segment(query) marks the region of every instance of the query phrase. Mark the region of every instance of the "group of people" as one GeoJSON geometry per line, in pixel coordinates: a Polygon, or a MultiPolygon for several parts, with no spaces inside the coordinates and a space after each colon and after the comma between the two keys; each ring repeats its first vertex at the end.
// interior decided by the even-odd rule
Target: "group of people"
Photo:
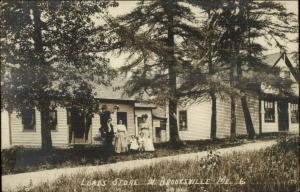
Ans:
{"type": "Polygon", "coordinates": [[[154,147],[152,139],[150,132],[150,127],[148,122],[147,121],[147,117],[143,118],[143,122],[140,126],[140,131],[138,136],[132,135],[131,134],[130,140],[128,139],[127,130],[126,126],[125,125],[122,120],[119,120],[119,121],[115,129],[114,129],[110,119],[108,119],[107,124],[106,126],[101,128],[100,131],[102,136],[105,140],[107,147],[109,147],[113,148],[116,153],[122,153],[130,151],[154,151],[154,147]]]}
{"type": "Polygon", "coordinates": [[[133,151],[139,151],[143,152],[144,151],[154,151],[154,146],[151,137],[147,136],[141,131],[138,137],[133,135],[131,137],[129,144],[129,150],[133,151]]]}

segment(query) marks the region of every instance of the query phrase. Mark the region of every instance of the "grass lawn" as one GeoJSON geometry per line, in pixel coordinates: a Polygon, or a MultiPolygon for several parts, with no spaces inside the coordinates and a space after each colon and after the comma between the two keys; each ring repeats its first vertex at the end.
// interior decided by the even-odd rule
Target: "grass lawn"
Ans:
{"type": "MultiPolygon", "coordinates": [[[[39,149],[18,147],[14,147],[10,149],[1,151],[1,161],[2,175],[50,169],[56,168],[73,167],[91,165],[100,165],[104,164],[130,160],[150,158],[174,155],[179,154],[203,151],[209,148],[220,148],[236,146],[244,143],[251,142],[243,138],[238,138],[234,140],[228,139],[219,139],[215,141],[206,140],[186,142],[186,145],[180,148],[174,148],[167,143],[155,144],[156,151],[152,152],[119,154],[115,154],[108,152],[101,146],[85,145],[64,149],[60,148],[56,148],[49,152],[44,152],[39,149]]],[[[261,136],[257,139],[264,140],[273,139],[279,136],[276,134],[274,135],[267,135],[261,136]]]]}
{"type": "MultiPolygon", "coordinates": [[[[53,183],[46,183],[34,188],[30,188],[30,191],[100,191],[120,191],[124,192],[131,191],[151,191],[155,192],[164,191],[186,191],[190,192],[195,191],[211,192],[226,191],[272,192],[291,192],[299,190],[299,177],[298,150],[299,152],[298,137],[281,138],[275,146],[260,151],[254,152],[235,153],[228,156],[219,156],[216,151],[211,150],[207,157],[202,159],[179,163],[180,162],[166,162],[142,168],[131,170],[125,170],[118,173],[114,172],[95,173],[87,175],[82,173],[69,177],[62,177],[53,183]]],[[[25,188],[19,190],[25,192],[25,188]]]]}

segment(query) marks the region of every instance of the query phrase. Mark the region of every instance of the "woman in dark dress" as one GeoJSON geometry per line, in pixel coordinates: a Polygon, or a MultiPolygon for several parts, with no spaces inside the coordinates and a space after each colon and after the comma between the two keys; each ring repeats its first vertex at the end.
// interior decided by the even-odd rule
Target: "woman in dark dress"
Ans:
{"type": "Polygon", "coordinates": [[[111,124],[112,119],[109,119],[107,125],[108,128],[107,133],[107,141],[110,143],[112,143],[114,136],[114,129],[112,123],[111,124]]]}

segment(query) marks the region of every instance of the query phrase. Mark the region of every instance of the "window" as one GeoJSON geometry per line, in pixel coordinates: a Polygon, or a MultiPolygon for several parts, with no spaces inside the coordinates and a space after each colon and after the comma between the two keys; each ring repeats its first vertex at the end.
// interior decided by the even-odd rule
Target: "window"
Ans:
{"type": "Polygon", "coordinates": [[[291,103],[291,123],[299,123],[299,105],[294,103],[291,103]]]}
{"type": "Polygon", "coordinates": [[[57,110],[50,110],[49,113],[49,120],[50,130],[56,130],[57,126],[57,110]]]}
{"type": "Polygon", "coordinates": [[[265,122],[275,122],[275,112],[274,101],[264,101],[264,107],[265,115],[264,113],[265,122]]]}
{"type": "Polygon", "coordinates": [[[23,128],[23,130],[28,131],[34,131],[35,129],[35,110],[31,108],[24,108],[21,112],[23,128]]]}
{"type": "Polygon", "coordinates": [[[284,71],[283,74],[283,78],[290,79],[290,71],[284,71]]]}
{"type": "Polygon", "coordinates": [[[184,131],[187,130],[187,111],[180,111],[179,114],[179,129],[180,131],[184,131]]]}
{"type": "Polygon", "coordinates": [[[162,130],[166,130],[166,121],[165,120],[161,120],[160,123],[160,127],[162,130]]]}

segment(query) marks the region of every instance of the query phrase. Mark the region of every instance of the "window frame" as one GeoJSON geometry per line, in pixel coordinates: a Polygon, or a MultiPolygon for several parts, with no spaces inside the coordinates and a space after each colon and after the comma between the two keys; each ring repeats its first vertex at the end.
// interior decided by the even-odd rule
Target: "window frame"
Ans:
{"type": "Polygon", "coordinates": [[[160,120],[160,126],[162,130],[166,130],[166,120],[160,120]]]}
{"type": "Polygon", "coordinates": [[[36,112],[35,108],[31,108],[25,107],[27,108],[23,108],[21,111],[21,115],[22,127],[22,131],[25,132],[36,132],[36,112]],[[26,127],[24,123],[25,123],[24,117],[24,113],[25,111],[23,110],[28,110],[27,113],[30,109],[32,113],[33,122],[32,129],[28,129],[24,127],[26,127]]]}
{"type": "Polygon", "coordinates": [[[297,103],[291,103],[290,106],[291,106],[291,110],[290,110],[291,112],[291,116],[290,114],[291,118],[291,123],[294,124],[299,124],[299,104],[297,103]],[[294,113],[296,112],[295,117],[296,117],[294,120],[293,116],[293,112],[294,113]],[[292,121],[295,120],[297,121],[292,121]]]}
{"type": "Polygon", "coordinates": [[[265,100],[264,103],[264,122],[267,123],[274,123],[276,122],[275,107],[275,101],[271,101],[265,100]],[[267,113],[271,113],[271,117],[272,115],[273,117],[273,119],[266,118],[266,116],[270,115],[270,114],[267,113]],[[271,106],[273,107],[268,107],[271,106]]]}
{"type": "Polygon", "coordinates": [[[179,131],[187,131],[188,130],[188,126],[187,123],[188,125],[187,116],[187,110],[180,110],[179,113],[179,131]],[[185,127],[183,127],[182,122],[184,122],[182,119],[183,115],[182,117],[182,114],[185,114],[185,127]]]}
{"type": "Polygon", "coordinates": [[[289,70],[285,70],[284,72],[283,70],[283,75],[285,79],[290,79],[291,77],[291,72],[289,70]]]}
{"type": "Polygon", "coordinates": [[[51,126],[50,131],[54,131],[54,132],[58,131],[58,125],[57,127],[58,123],[58,114],[56,109],[50,109],[49,112],[49,119],[51,117],[50,113],[53,112],[55,113],[55,124],[54,128],[56,129],[52,129],[52,128],[51,126]]]}

